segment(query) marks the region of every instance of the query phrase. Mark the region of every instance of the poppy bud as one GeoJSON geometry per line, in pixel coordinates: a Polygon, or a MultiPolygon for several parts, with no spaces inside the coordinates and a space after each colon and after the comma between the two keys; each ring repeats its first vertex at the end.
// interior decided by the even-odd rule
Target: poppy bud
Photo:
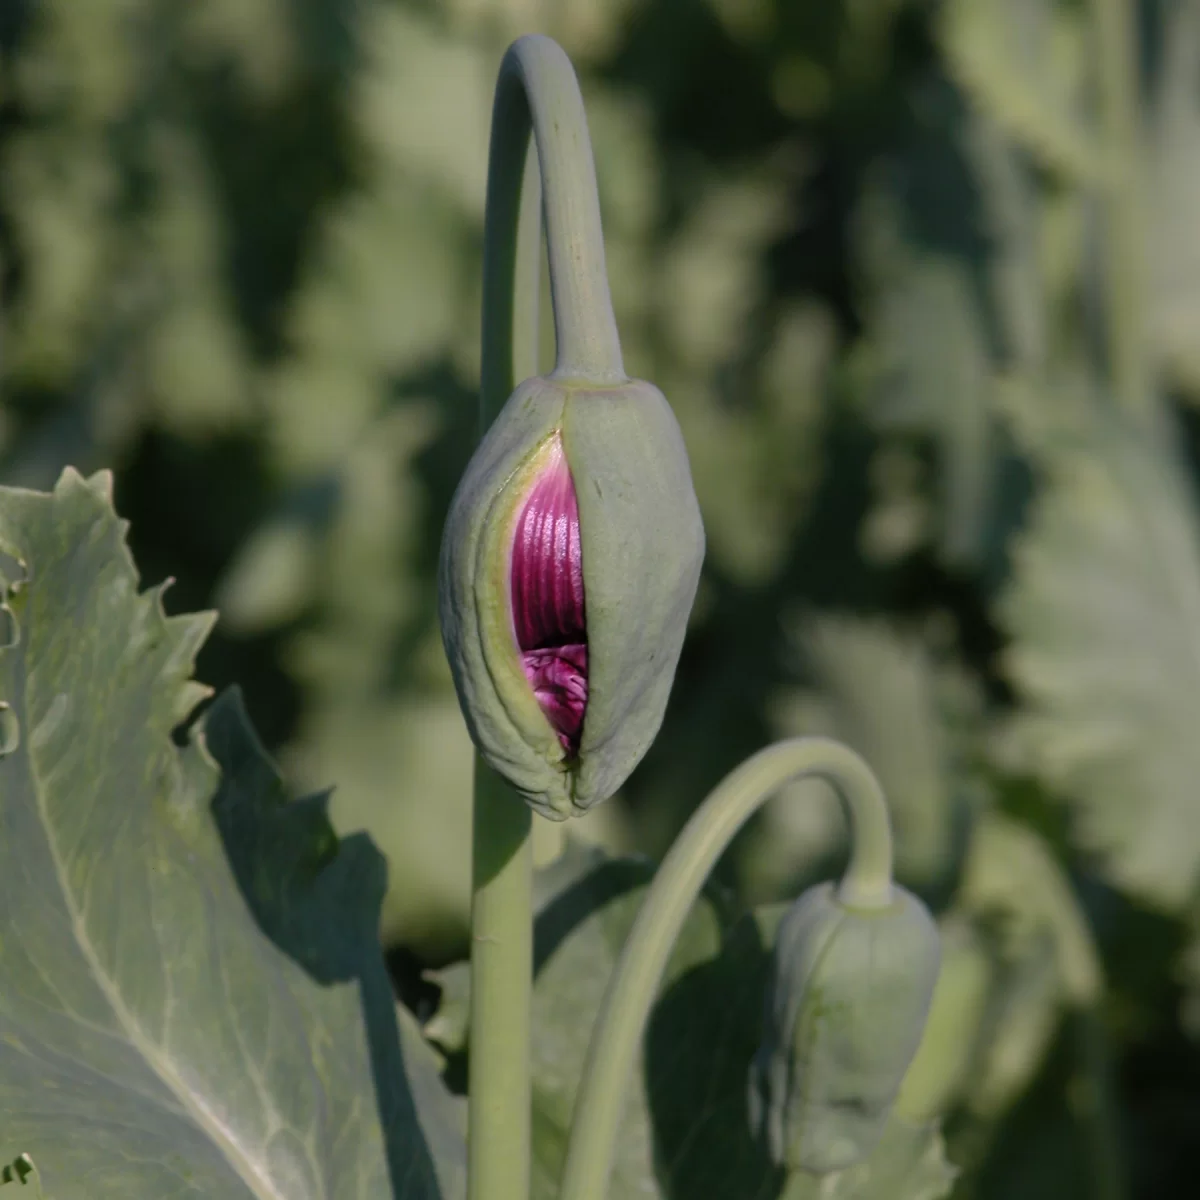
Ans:
{"type": "Polygon", "coordinates": [[[877,1145],[907,1069],[920,1042],[940,964],[937,928],[921,900],[893,885],[893,904],[878,909],[855,909],[842,905],[831,883],[809,889],[790,908],[779,926],[767,995],[762,1043],[751,1067],[749,1086],[750,1123],[755,1136],[765,1136],[771,1157],[777,1166],[825,1173],[851,1166],[868,1156],[877,1145]]]}
{"type": "Polygon", "coordinates": [[[604,386],[537,377],[520,384],[483,438],[459,485],[446,522],[439,571],[439,609],[444,643],[467,726],[484,759],[539,811],[557,820],[584,811],[616,792],[645,753],[661,724],[697,586],[705,540],[682,435],[666,400],[653,386],[635,379],[604,386]]]}

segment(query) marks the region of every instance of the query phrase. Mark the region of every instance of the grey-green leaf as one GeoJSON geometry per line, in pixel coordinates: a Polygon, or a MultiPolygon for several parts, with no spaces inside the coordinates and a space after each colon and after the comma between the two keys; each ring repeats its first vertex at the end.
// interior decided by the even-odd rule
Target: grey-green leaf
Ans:
{"type": "Polygon", "coordinates": [[[1102,859],[1113,882],[1165,908],[1181,906],[1193,892],[1200,870],[1200,813],[1194,800],[1200,760],[1194,717],[1200,690],[1200,536],[1193,495],[1164,415],[1160,438],[1123,425],[1096,404],[1084,404],[1073,422],[1068,419],[1068,395],[1054,396],[1062,424],[1037,439],[1046,480],[1028,528],[1016,544],[1014,578],[999,606],[998,618],[1013,640],[1007,656],[1008,673],[1024,703],[1011,734],[1020,763],[1070,802],[1080,843],[1102,859]]]}
{"type": "Polygon", "coordinates": [[[1100,138],[1083,117],[1084,47],[1080,18],[1071,8],[1045,0],[951,0],[940,9],[940,40],[952,70],[983,110],[1047,165],[1073,179],[1092,181],[1105,178],[1110,168],[1100,138]]]}
{"type": "Polygon", "coordinates": [[[918,542],[931,538],[939,558],[956,570],[981,571],[989,581],[1003,574],[1002,545],[1022,479],[996,415],[1001,378],[1038,373],[1045,355],[1046,299],[1035,253],[1039,233],[1034,182],[1023,161],[993,125],[968,109],[951,89],[931,87],[913,92],[913,131],[897,151],[878,164],[861,204],[857,220],[856,259],[867,289],[865,338],[856,357],[871,424],[883,433],[905,435],[878,457],[871,471],[880,503],[863,528],[864,550],[872,558],[891,559],[911,551],[918,542]],[[927,471],[903,443],[916,433],[934,452],[937,495],[932,503],[913,494],[927,471]]]}
{"type": "Polygon", "coordinates": [[[175,747],[170,734],[205,692],[188,678],[210,616],[164,617],[160,592],[142,593],[103,479],[87,482],[68,470],[51,495],[0,488],[0,550],[24,564],[26,580],[8,595],[19,637],[0,653],[0,692],[20,726],[20,746],[0,761],[0,1160],[30,1154],[53,1200],[223,1198],[449,1200],[461,1191],[463,1141],[431,1052],[396,1010],[375,936],[386,875],[381,857],[365,837],[337,841],[319,796],[289,805],[234,696],[219,701],[185,749],[175,747]]]}

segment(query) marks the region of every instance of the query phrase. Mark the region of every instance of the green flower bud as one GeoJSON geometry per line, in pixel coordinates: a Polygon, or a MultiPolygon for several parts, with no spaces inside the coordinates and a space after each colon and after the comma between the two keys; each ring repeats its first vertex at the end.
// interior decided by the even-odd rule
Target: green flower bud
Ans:
{"type": "Polygon", "coordinates": [[[613,795],[643,756],[661,725],[703,559],[704,535],[683,439],[669,406],[658,390],[639,380],[603,385],[536,377],[519,385],[485,435],[459,484],[445,527],[439,573],[439,608],[444,643],[468,729],[485,760],[539,811],[557,820],[578,813],[613,795]]]}
{"type": "Polygon", "coordinates": [[[851,909],[841,903],[832,883],[808,889],[791,907],[779,926],[766,1002],[763,1041],[749,1073],[750,1125],[756,1136],[764,1136],[775,1165],[821,1173],[843,1169],[864,1159],[877,1145],[907,1069],[920,1043],[940,965],[937,928],[922,902],[902,888],[893,887],[894,903],[879,909],[851,909]]]}

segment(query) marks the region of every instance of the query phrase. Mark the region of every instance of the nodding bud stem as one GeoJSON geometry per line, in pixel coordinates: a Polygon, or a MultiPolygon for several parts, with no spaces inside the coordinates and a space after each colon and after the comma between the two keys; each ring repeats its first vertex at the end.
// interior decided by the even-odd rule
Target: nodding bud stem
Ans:
{"type": "Polygon", "coordinates": [[[588,652],[578,503],[571,473],[564,456],[560,433],[556,431],[549,445],[544,465],[535,479],[517,519],[512,548],[511,592],[514,628],[524,670],[540,706],[557,733],[561,745],[571,758],[578,754],[588,694],[588,652]]]}
{"type": "Polygon", "coordinates": [[[482,409],[488,417],[508,395],[460,480],[445,526],[439,569],[439,613],[446,652],[469,731],[484,760],[540,813],[558,820],[584,811],[615,793],[641,759],[660,727],[700,574],[705,537],[682,436],[667,401],[652,385],[626,377],[606,278],[598,196],[582,100],[572,68],[563,51],[545,37],[529,34],[512,45],[501,67],[495,99],[485,230],[482,409]],[[544,219],[557,343],[556,367],[550,376],[515,380],[516,363],[534,360],[527,345],[538,275],[532,215],[539,208],[544,219]],[[536,140],[541,191],[523,186],[531,126],[536,140]]]}

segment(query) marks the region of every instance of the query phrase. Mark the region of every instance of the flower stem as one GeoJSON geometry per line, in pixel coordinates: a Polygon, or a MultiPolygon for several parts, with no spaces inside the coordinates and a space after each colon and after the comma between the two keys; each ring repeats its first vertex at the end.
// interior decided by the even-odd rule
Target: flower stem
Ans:
{"type": "Polygon", "coordinates": [[[760,751],[727,776],[697,810],[663,861],[623,949],[592,1036],[576,1104],[560,1196],[561,1200],[604,1200],[626,1090],[645,1026],[673,946],[705,879],[743,824],[784,784],[799,777],[822,777],[836,788],[849,814],[852,836],[852,854],[838,891],[839,901],[853,908],[883,907],[891,903],[892,842],[887,810],[879,784],[864,761],[847,747],[832,741],[814,738],[784,741],[760,751]]]}
{"type": "Polygon", "coordinates": [[[565,52],[550,38],[529,34],[512,43],[501,64],[494,101],[485,228],[484,275],[485,308],[493,309],[496,319],[484,330],[483,367],[486,411],[496,412],[513,389],[498,390],[499,378],[512,376],[512,305],[511,296],[521,178],[531,127],[536,141],[544,203],[543,208],[557,347],[554,377],[593,382],[616,382],[625,379],[617,329],[607,281],[596,179],[584,108],[576,77],[565,52]]]}
{"type": "MultiPolygon", "coordinates": [[[[468,1200],[529,1200],[531,1151],[530,1020],[532,985],[532,815],[529,808],[477,754],[474,775],[468,1121],[468,1200]]],[[[537,371],[542,203],[538,156],[530,137],[527,117],[523,132],[515,139],[498,108],[493,131],[485,230],[480,417],[482,434],[518,382],[537,371]]]]}
{"type": "Polygon", "coordinates": [[[468,1119],[468,1200],[529,1200],[531,1117],[529,1052],[532,979],[532,866],[531,809],[477,755],[475,768],[474,827],[468,1119]]]}
{"type": "Polygon", "coordinates": [[[1110,376],[1118,404],[1137,418],[1145,415],[1150,402],[1149,375],[1146,347],[1143,215],[1139,187],[1141,160],[1138,121],[1138,87],[1136,61],[1136,29],[1130,0],[1090,0],[1096,41],[1105,146],[1113,166],[1104,201],[1107,245],[1104,265],[1105,307],[1110,376]]]}

